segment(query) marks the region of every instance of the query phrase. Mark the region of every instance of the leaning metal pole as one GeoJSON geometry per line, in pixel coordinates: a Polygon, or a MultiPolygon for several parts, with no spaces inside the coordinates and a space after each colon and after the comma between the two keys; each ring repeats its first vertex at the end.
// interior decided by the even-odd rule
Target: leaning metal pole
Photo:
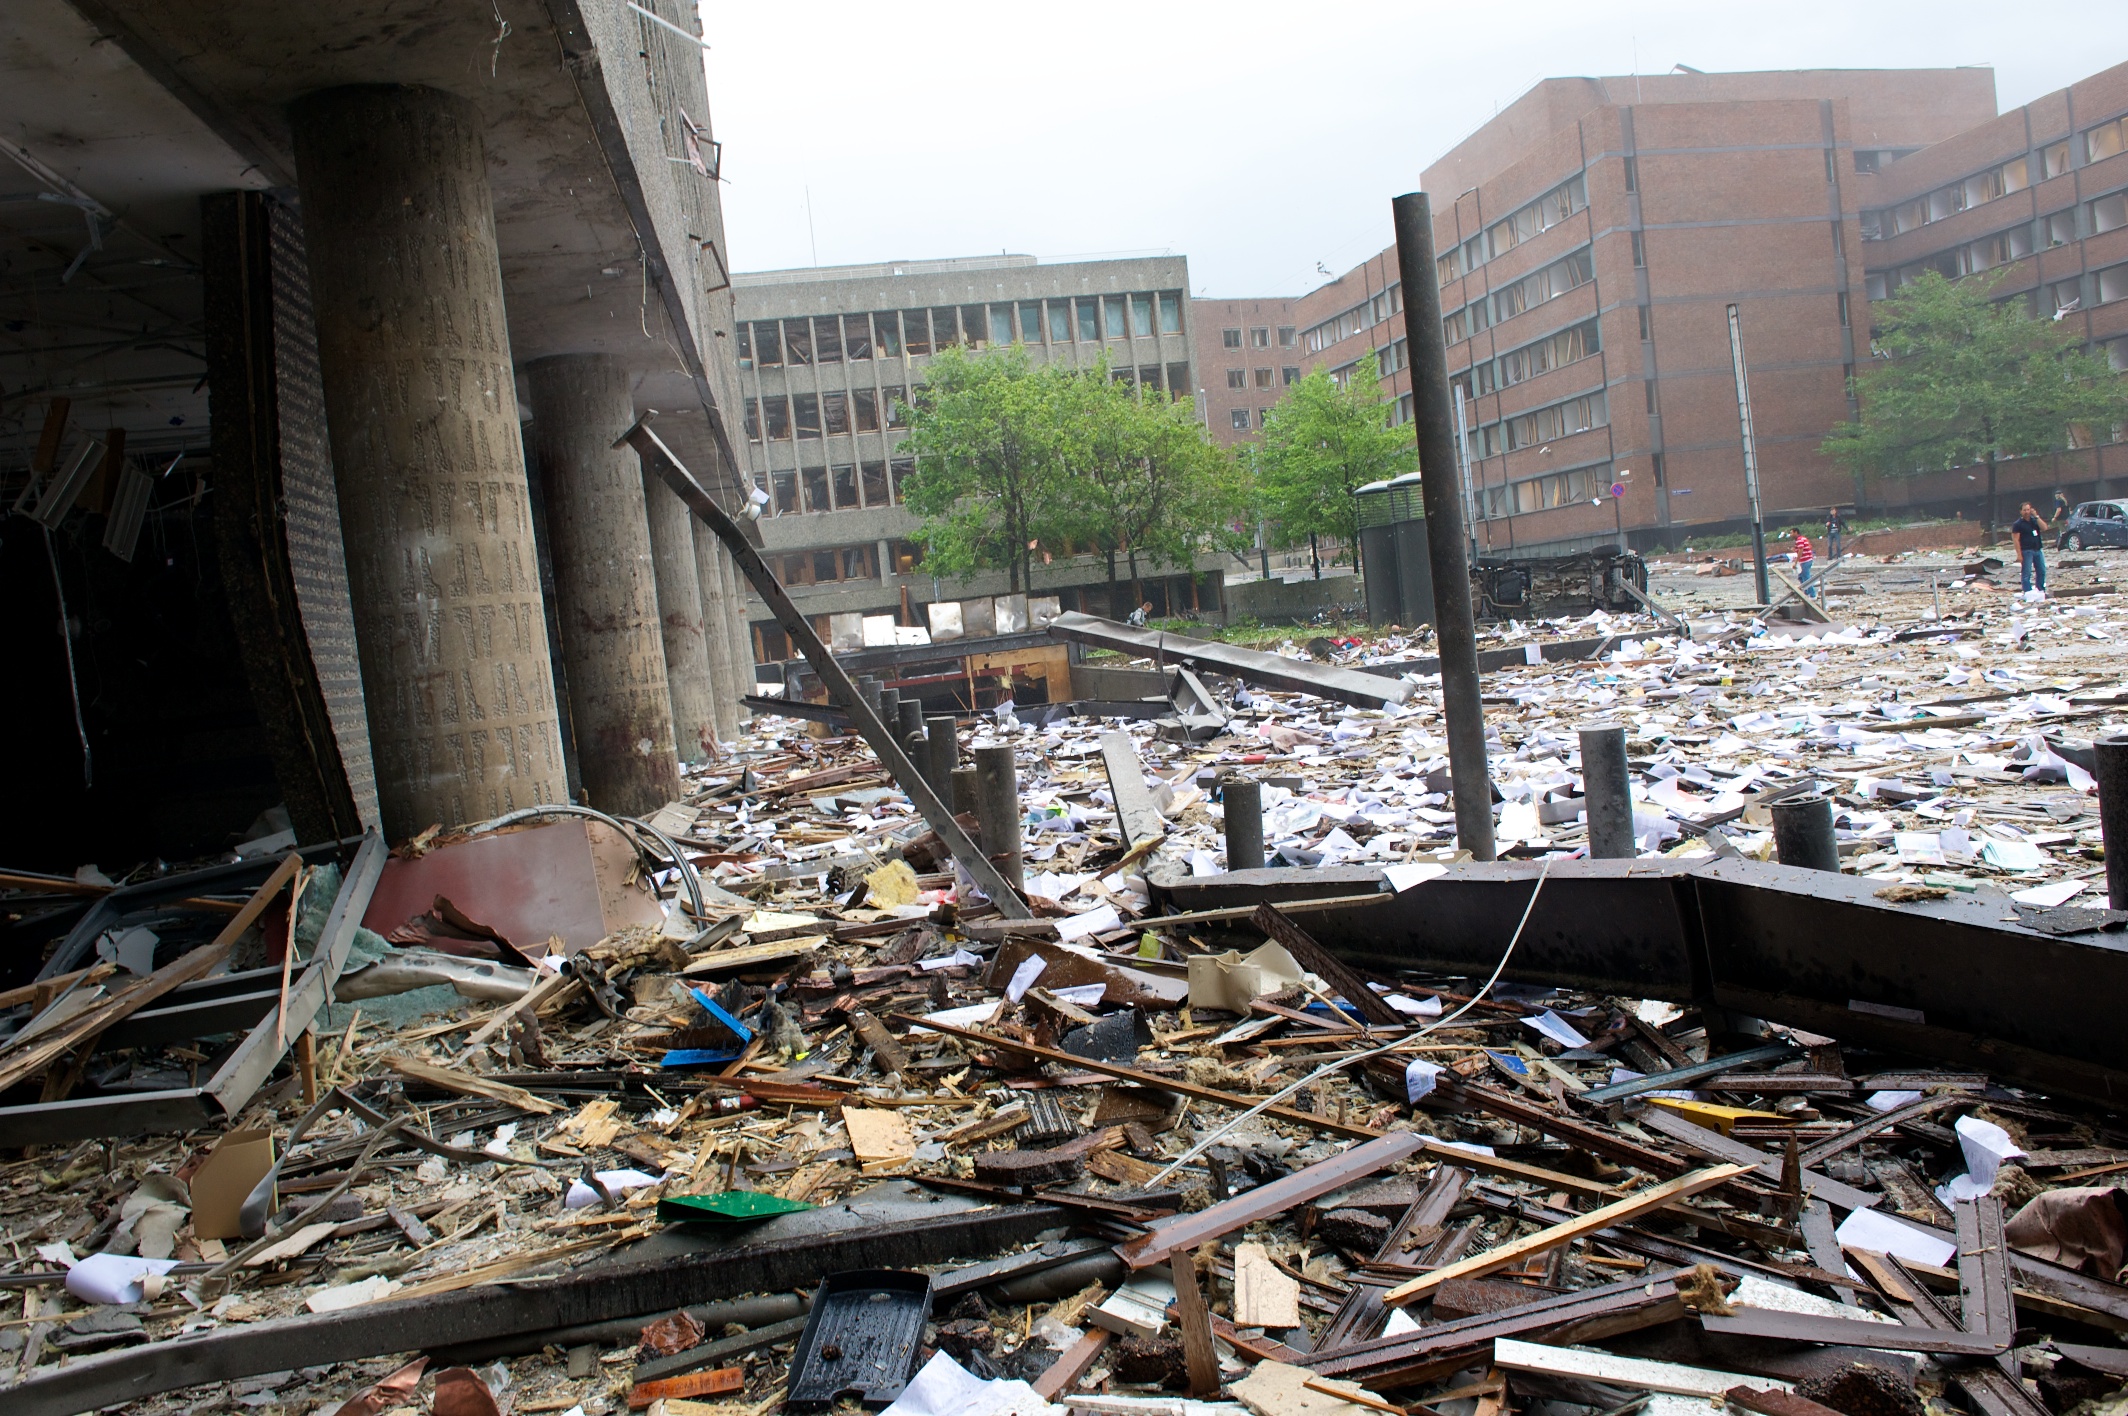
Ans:
{"type": "Polygon", "coordinates": [[[648,425],[656,410],[646,410],[616,443],[629,442],[641,456],[645,467],[659,475],[694,515],[703,521],[716,535],[828,691],[944,845],[1001,913],[1010,918],[1030,918],[1032,911],[992,863],[977,848],[909,756],[897,734],[899,724],[883,721],[828,651],[745,535],[648,425]]]}
{"type": "Polygon", "coordinates": [[[1420,191],[1394,198],[1393,212],[1406,324],[1424,514],[1426,522],[1458,843],[1480,862],[1495,859],[1491,790],[1471,600],[1470,576],[1455,436],[1454,412],[1450,403],[1429,199],[1420,191]]]}
{"type": "Polygon", "coordinates": [[[1753,419],[1750,401],[1738,306],[1730,303],[1726,308],[1739,416],[1746,485],[1751,515],[1757,604],[1769,607],[1772,602],[1766,552],[1753,419]]]}

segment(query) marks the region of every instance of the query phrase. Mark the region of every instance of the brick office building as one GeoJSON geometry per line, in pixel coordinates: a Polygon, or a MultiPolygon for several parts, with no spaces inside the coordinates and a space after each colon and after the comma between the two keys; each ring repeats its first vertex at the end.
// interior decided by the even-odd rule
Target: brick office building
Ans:
{"type": "MultiPolygon", "coordinates": [[[[1869,299],[1881,299],[1927,269],[1957,278],[2000,269],[2000,296],[2023,301],[2033,314],[2069,323],[2089,347],[2109,354],[2114,367],[2128,372],[2128,63],[2105,71],[1885,165],[1864,185],[1860,232],[1869,299]]],[[[2118,493],[2128,476],[2128,446],[2099,428],[2078,448],[1999,464],[1998,479],[2006,519],[2022,496],[2045,505],[2058,487],[2073,501],[2118,493]]],[[[1873,488],[1873,496],[1891,504],[1957,504],[1977,511],[1985,478],[1978,469],[1962,469],[1873,488]]]]}
{"type": "Polygon", "coordinates": [[[1286,387],[1300,379],[1305,363],[1299,356],[1298,300],[1270,299],[1192,300],[1194,356],[1202,403],[1201,412],[1213,439],[1226,447],[1250,440],[1286,387]]]}
{"type": "MultiPolygon", "coordinates": [[[[1993,73],[1986,69],[1673,75],[1543,81],[1426,169],[1420,185],[1435,196],[1435,232],[1449,368],[1463,399],[1474,534],[1482,551],[1567,550],[1630,534],[1638,545],[1681,539],[1670,527],[1734,521],[1746,512],[1725,307],[1739,303],[1751,380],[1765,505],[1770,519],[1797,519],[1855,495],[1853,484],[1816,450],[1828,429],[1851,413],[1846,391],[1865,299],[1860,222],[1885,168],[1994,117],[1993,73]]],[[[1394,247],[1295,302],[1302,367],[1344,368],[1372,356],[1403,421],[1411,405],[1394,247]]]]}

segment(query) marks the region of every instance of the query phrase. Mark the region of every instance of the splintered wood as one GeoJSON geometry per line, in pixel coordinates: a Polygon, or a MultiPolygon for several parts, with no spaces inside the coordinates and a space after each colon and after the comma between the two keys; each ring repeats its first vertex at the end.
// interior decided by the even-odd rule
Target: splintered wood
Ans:
{"type": "Polygon", "coordinates": [[[906,1169],[914,1160],[916,1142],[908,1119],[902,1112],[846,1106],[841,1111],[849,1134],[851,1150],[858,1160],[862,1174],[879,1175],[898,1173],[906,1169]]]}
{"type": "Polygon", "coordinates": [[[1239,1326],[1284,1329],[1300,1326],[1299,1283],[1274,1265],[1267,1248],[1260,1243],[1244,1242],[1234,1246],[1234,1320],[1239,1326]]]}

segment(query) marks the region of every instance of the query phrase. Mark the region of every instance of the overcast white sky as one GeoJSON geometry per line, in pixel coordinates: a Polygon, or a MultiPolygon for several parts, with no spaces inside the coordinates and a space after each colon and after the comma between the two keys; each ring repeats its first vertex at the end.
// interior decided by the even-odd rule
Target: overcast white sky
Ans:
{"type": "Polygon", "coordinates": [[[1340,0],[1327,4],[946,0],[740,4],[704,0],[713,124],[723,143],[727,231],[734,267],[743,270],[1015,251],[1053,258],[1170,251],[1188,256],[1195,295],[1297,295],[1319,283],[1317,262],[1338,273],[1390,242],[1389,198],[1417,185],[1421,169],[1541,76],[1663,72],[1679,61],[1707,71],[1823,67],[1994,67],[1999,108],[2011,108],[2128,58],[2128,2],[2059,0],[2027,13],[1993,0],[1531,0],[1340,0]]]}

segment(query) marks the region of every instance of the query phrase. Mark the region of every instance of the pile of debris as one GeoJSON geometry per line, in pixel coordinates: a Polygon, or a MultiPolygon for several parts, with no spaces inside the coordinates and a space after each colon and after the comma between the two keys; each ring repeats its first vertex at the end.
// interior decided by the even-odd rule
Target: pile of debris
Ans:
{"type": "MultiPolygon", "coordinates": [[[[1989,1070],[1939,1050],[1941,1031],[1847,978],[1795,980],[1798,1005],[1852,987],[1852,1035],[1744,1013],[1689,976],[1611,988],[1548,962],[1617,920],[1558,917],[1611,870],[1811,893],[1805,873],[1772,864],[1771,804],[1807,790],[1833,798],[1846,870],[1815,893],[1916,929],[1994,927],[1988,947],[2023,950],[2031,987],[2086,1009],[2051,961],[2120,952],[2106,889],[2094,742],[2127,718],[2105,594],[1925,618],[1890,593],[1867,600],[1878,623],[1789,631],[1739,612],[1689,625],[1607,616],[1490,631],[1486,690],[1500,841],[1521,863],[1470,864],[1455,843],[1435,666],[1382,639],[1262,665],[1167,635],[1147,658],[1195,666],[1174,721],[985,713],[971,729],[993,789],[952,777],[969,725],[924,758],[1019,899],[990,903],[865,744],[823,723],[766,717],[680,800],[642,823],[558,810],[402,844],[346,843],[110,888],[13,874],[9,909],[45,976],[0,998],[7,1015],[0,1207],[21,1314],[0,1324],[11,1411],[144,1410],[751,1413],[885,1405],[899,1416],[1067,1410],[1157,1416],[1676,1412],[1714,1400],[1775,1416],[2112,1412],[2127,1374],[2127,1124],[2083,1078],[2116,1075],[2077,1038],[2020,1040],[1989,1070]],[[1627,728],[1639,861],[1588,862],[1577,730],[1597,715],[1627,728]],[[1473,923],[1455,891],[1503,892],[1473,923]]],[[[1148,633],[1060,621],[1060,636],[1148,633]]]]}

